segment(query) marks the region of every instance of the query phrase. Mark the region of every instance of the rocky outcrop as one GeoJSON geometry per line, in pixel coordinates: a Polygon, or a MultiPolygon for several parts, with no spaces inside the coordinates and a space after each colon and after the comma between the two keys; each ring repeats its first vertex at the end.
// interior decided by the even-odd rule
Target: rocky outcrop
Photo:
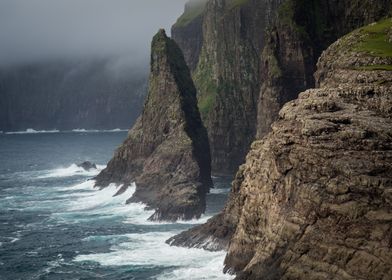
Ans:
{"type": "Polygon", "coordinates": [[[104,187],[111,183],[117,183],[126,186],[133,182],[137,185],[136,192],[128,202],[144,202],[150,207],[157,210],[150,220],[166,220],[189,219],[200,217],[205,209],[205,196],[211,186],[210,153],[207,133],[202,123],[197,106],[196,91],[180,49],[174,41],[168,38],[162,29],[154,38],[152,43],[151,68],[149,91],[142,114],[124,142],[106,168],[96,178],[96,186],[104,187]]]}
{"type": "Polygon", "coordinates": [[[277,9],[276,18],[266,35],[266,43],[261,58],[261,86],[258,103],[257,124],[257,138],[260,139],[270,131],[272,123],[277,120],[279,111],[285,103],[296,98],[299,93],[314,86],[313,74],[316,68],[316,63],[322,52],[338,38],[357,28],[376,21],[386,16],[392,16],[392,3],[388,0],[375,1],[371,0],[367,1],[352,0],[348,1],[320,0],[304,1],[285,0],[277,9]]]}
{"type": "Polygon", "coordinates": [[[134,124],[143,107],[143,101],[147,92],[147,85],[148,71],[142,67],[134,68],[134,66],[118,66],[118,58],[102,58],[82,60],[59,60],[23,65],[1,66],[0,71],[0,131],[21,131],[30,128],[37,130],[49,130],[56,129],[60,130],[87,129],[103,130],[120,128],[127,129],[134,124]]]}
{"type": "Polygon", "coordinates": [[[216,243],[209,248],[227,248],[228,252],[225,262],[225,271],[237,273],[237,279],[391,279],[392,271],[392,77],[390,66],[392,62],[392,44],[387,41],[387,33],[392,27],[392,20],[390,19],[358,30],[344,37],[332,45],[320,58],[315,78],[318,88],[308,90],[300,94],[299,98],[286,104],[279,114],[279,119],[272,127],[272,131],[263,139],[253,143],[245,163],[238,171],[229,200],[223,212],[204,225],[173,238],[170,242],[175,245],[203,246],[212,240],[216,243]]]}
{"type": "Polygon", "coordinates": [[[96,164],[93,163],[89,161],[86,161],[82,163],[77,165],[77,166],[82,168],[87,171],[94,170],[98,169],[97,168],[96,164]]]}
{"type": "Polygon", "coordinates": [[[285,103],[296,98],[299,93],[315,85],[313,75],[317,61],[322,51],[338,38],[354,29],[392,14],[392,6],[390,0],[353,0],[347,1],[325,0],[297,1],[291,0],[208,0],[203,13],[191,18],[190,8],[181,18],[187,24],[173,26],[174,37],[182,49],[193,72],[193,77],[198,93],[199,107],[205,124],[208,130],[212,155],[212,167],[214,173],[234,174],[244,159],[254,138],[260,139],[270,131],[271,125],[278,117],[278,112],[285,103]]]}

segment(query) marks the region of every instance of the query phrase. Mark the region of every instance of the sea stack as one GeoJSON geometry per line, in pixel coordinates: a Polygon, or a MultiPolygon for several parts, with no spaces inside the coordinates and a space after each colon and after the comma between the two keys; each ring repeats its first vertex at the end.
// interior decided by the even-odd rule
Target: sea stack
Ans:
{"type": "Polygon", "coordinates": [[[130,131],[126,140],[118,149],[106,168],[95,178],[97,187],[103,188],[112,183],[121,184],[126,187],[135,181],[136,185],[136,192],[127,202],[144,202],[151,208],[156,212],[149,218],[153,220],[165,220],[174,221],[180,219],[189,219],[198,218],[205,210],[205,197],[212,185],[210,151],[207,132],[201,120],[197,105],[196,91],[188,68],[185,62],[182,52],[174,41],[167,37],[164,30],[160,30],[153,38],[151,53],[151,69],[148,95],[141,115],[134,126],[130,131]]]}
{"type": "Polygon", "coordinates": [[[261,140],[254,142],[245,163],[237,173],[229,200],[223,212],[204,225],[199,226],[169,240],[172,245],[181,245],[211,249],[226,249],[228,253],[225,261],[226,271],[237,273],[237,279],[245,280],[262,279],[338,279],[342,280],[361,279],[392,279],[392,89],[392,44],[386,39],[392,27],[392,20],[388,19],[360,29],[338,40],[321,56],[315,77],[318,88],[305,91],[297,99],[286,104],[280,112],[278,121],[274,123],[271,133],[261,140]]]}

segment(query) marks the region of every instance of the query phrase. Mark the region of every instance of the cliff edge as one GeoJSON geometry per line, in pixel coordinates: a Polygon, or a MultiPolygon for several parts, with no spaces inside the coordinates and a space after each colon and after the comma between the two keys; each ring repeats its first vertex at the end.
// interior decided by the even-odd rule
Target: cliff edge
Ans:
{"type": "Polygon", "coordinates": [[[286,104],[280,112],[278,121],[273,124],[272,131],[264,138],[253,143],[245,163],[237,173],[229,200],[223,212],[202,225],[169,240],[172,245],[180,245],[228,250],[225,262],[225,271],[236,273],[238,279],[391,279],[392,271],[392,74],[392,45],[391,40],[392,20],[388,19],[357,30],[340,39],[321,55],[315,77],[317,88],[300,93],[299,98],[286,104]]]}

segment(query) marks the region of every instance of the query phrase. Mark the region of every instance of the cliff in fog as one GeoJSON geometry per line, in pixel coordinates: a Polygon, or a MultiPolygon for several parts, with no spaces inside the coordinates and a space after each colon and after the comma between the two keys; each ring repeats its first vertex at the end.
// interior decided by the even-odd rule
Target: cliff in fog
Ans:
{"type": "Polygon", "coordinates": [[[110,60],[102,59],[83,61],[58,61],[9,66],[0,68],[0,131],[18,131],[33,128],[37,130],[48,130],[52,129],[69,130],[77,128],[90,129],[108,129],[121,128],[126,129],[132,126],[141,110],[144,97],[147,90],[147,75],[146,70],[127,67],[120,69],[111,69],[110,60]]]}

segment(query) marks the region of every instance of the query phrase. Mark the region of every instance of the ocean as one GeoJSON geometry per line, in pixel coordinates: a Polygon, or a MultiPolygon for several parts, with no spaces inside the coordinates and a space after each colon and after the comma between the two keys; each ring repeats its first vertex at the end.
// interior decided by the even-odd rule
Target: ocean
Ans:
{"type": "Polygon", "coordinates": [[[49,131],[52,133],[29,130],[22,133],[0,134],[0,279],[24,280],[41,279],[117,279],[230,279],[234,277],[222,273],[225,252],[210,252],[200,249],[194,249],[171,247],[164,243],[168,238],[194,225],[202,223],[222,209],[230,189],[230,180],[223,178],[214,178],[215,189],[207,196],[207,212],[200,220],[172,223],[160,223],[146,221],[152,211],[146,211],[143,204],[135,204],[125,205],[125,201],[133,195],[134,185],[120,196],[112,197],[116,190],[115,184],[101,191],[92,188],[95,182],[91,179],[103,169],[112,156],[114,151],[126,137],[127,132],[117,130],[104,132],[79,130],[69,132],[49,131]],[[99,170],[88,172],[75,165],[87,160],[97,164],[99,170]]]}

